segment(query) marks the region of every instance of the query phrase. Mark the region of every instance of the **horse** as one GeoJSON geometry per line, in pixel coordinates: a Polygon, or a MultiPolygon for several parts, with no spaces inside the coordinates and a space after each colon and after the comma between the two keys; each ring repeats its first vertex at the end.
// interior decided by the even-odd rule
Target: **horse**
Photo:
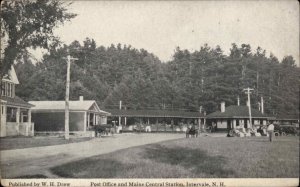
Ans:
{"type": "Polygon", "coordinates": [[[189,138],[190,134],[192,138],[193,136],[195,138],[196,137],[197,139],[198,135],[198,130],[194,128],[196,127],[190,127],[192,128],[188,128],[186,132],[186,138],[189,138]]]}
{"type": "Polygon", "coordinates": [[[112,131],[110,129],[111,127],[104,126],[100,125],[95,125],[94,128],[95,133],[95,137],[99,137],[98,136],[99,133],[101,138],[101,134],[109,135],[107,134],[112,131]]]}

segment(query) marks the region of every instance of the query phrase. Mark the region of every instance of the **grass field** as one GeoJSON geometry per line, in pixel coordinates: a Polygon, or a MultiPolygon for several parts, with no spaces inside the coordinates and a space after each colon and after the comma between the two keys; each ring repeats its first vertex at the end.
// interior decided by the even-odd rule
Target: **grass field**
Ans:
{"type": "Polygon", "coordinates": [[[44,146],[57,145],[71,143],[86,141],[90,140],[92,138],[71,138],[68,140],[66,140],[62,137],[49,137],[45,136],[37,137],[27,137],[18,136],[14,137],[8,137],[0,138],[0,144],[1,150],[21,149],[23,148],[38,147],[44,146]]]}
{"type": "Polygon", "coordinates": [[[96,156],[74,162],[69,163],[50,169],[53,173],[61,177],[72,178],[197,178],[216,178],[221,177],[254,178],[284,178],[286,177],[299,178],[299,137],[277,137],[274,142],[269,142],[266,137],[233,138],[215,137],[200,137],[195,139],[181,139],[143,146],[125,149],[104,155],[96,156]]]}

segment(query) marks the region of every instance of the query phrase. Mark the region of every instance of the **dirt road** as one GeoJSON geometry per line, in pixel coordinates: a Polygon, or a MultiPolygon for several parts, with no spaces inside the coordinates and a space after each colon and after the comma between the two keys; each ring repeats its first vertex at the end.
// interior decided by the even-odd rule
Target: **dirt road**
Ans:
{"type": "Polygon", "coordinates": [[[1,174],[2,178],[14,178],[22,176],[43,175],[49,178],[57,178],[57,176],[52,174],[49,170],[49,168],[65,163],[76,160],[78,160],[89,157],[108,153],[122,149],[137,146],[175,139],[184,138],[184,134],[118,134],[113,137],[103,138],[96,138],[89,141],[67,144],[50,146],[29,148],[24,149],[6,150],[0,152],[1,158],[1,174]]]}

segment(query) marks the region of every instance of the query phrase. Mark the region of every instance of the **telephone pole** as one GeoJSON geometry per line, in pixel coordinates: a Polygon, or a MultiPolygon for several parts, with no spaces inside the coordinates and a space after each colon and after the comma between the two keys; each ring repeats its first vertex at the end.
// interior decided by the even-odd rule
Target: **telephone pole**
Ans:
{"type": "Polygon", "coordinates": [[[65,105],[65,139],[69,140],[69,95],[70,79],[70,72],[71,60],[79,60],[76,58],[72,58],[69,53],[69,51],[68,50],[68,54],[67,58],[65,58],[67,61],[67,71],[66,88],[65,105]]]}
{"type": "Polygon", "coordinates": [[[248,102],[249,116],[249,120],[251,128],[252,128],[252,121],[251,112],[251,108],[250,97],[251,91],[255,90],[254,89],[250,89],[249,86],[247,89],[243,89],[244,92],[245,90],[245,92],[248,96],[248,102]]]}

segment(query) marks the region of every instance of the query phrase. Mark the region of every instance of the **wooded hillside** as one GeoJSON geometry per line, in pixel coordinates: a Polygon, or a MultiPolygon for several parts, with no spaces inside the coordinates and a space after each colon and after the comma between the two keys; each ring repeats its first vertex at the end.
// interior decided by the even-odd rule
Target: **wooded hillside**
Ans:
{"type": "Polygon", "coordinates": [[[171,61],[163,63],[153,54],[143,49],[138,50],[129,45],[113,45],[109,47],[97,46],[94,40],[87,38],[82,45],[76,40],[69,46],[65,46],[59,49],[50,51],[50,55],[45,55],[43,61],[33,65],[28,57],[15,64],[20,83],[17,89],[17,95],[26,100],[63,100],[65,93],[66,65],[64,58],[68,48],[71,55],[79,59],[71,64],[71,76],[70,99],[77,100],[81,94],[86,99],[95,99],[102,108],[118,108],[119,99],[123,101],[123,106],[132,109],[165,109],[199,111],[200,106],[208,113],[217,110],[221,101],[225,101],[227,106],[236,104],[238,95],[241,100],[241,104],[245,105],[247,98],[242,89],[248,87],[254,88],[251,98],[252,108],[258,108],[259,97],[264,96],[264,106],[267,113],[283,117],[298,117],[299,103],[300,68],[296,66],[292,56],[286,56],[281,62],[272,54],[267,58],[266,51],[260,48],[252,50],[250,45],[244,44],[240,46],[232,44],[229,55],[225,55],[219,46],[213,48],[205,45],[198,50],[191,52],[184,49],[176,48],[171,61]]]}

